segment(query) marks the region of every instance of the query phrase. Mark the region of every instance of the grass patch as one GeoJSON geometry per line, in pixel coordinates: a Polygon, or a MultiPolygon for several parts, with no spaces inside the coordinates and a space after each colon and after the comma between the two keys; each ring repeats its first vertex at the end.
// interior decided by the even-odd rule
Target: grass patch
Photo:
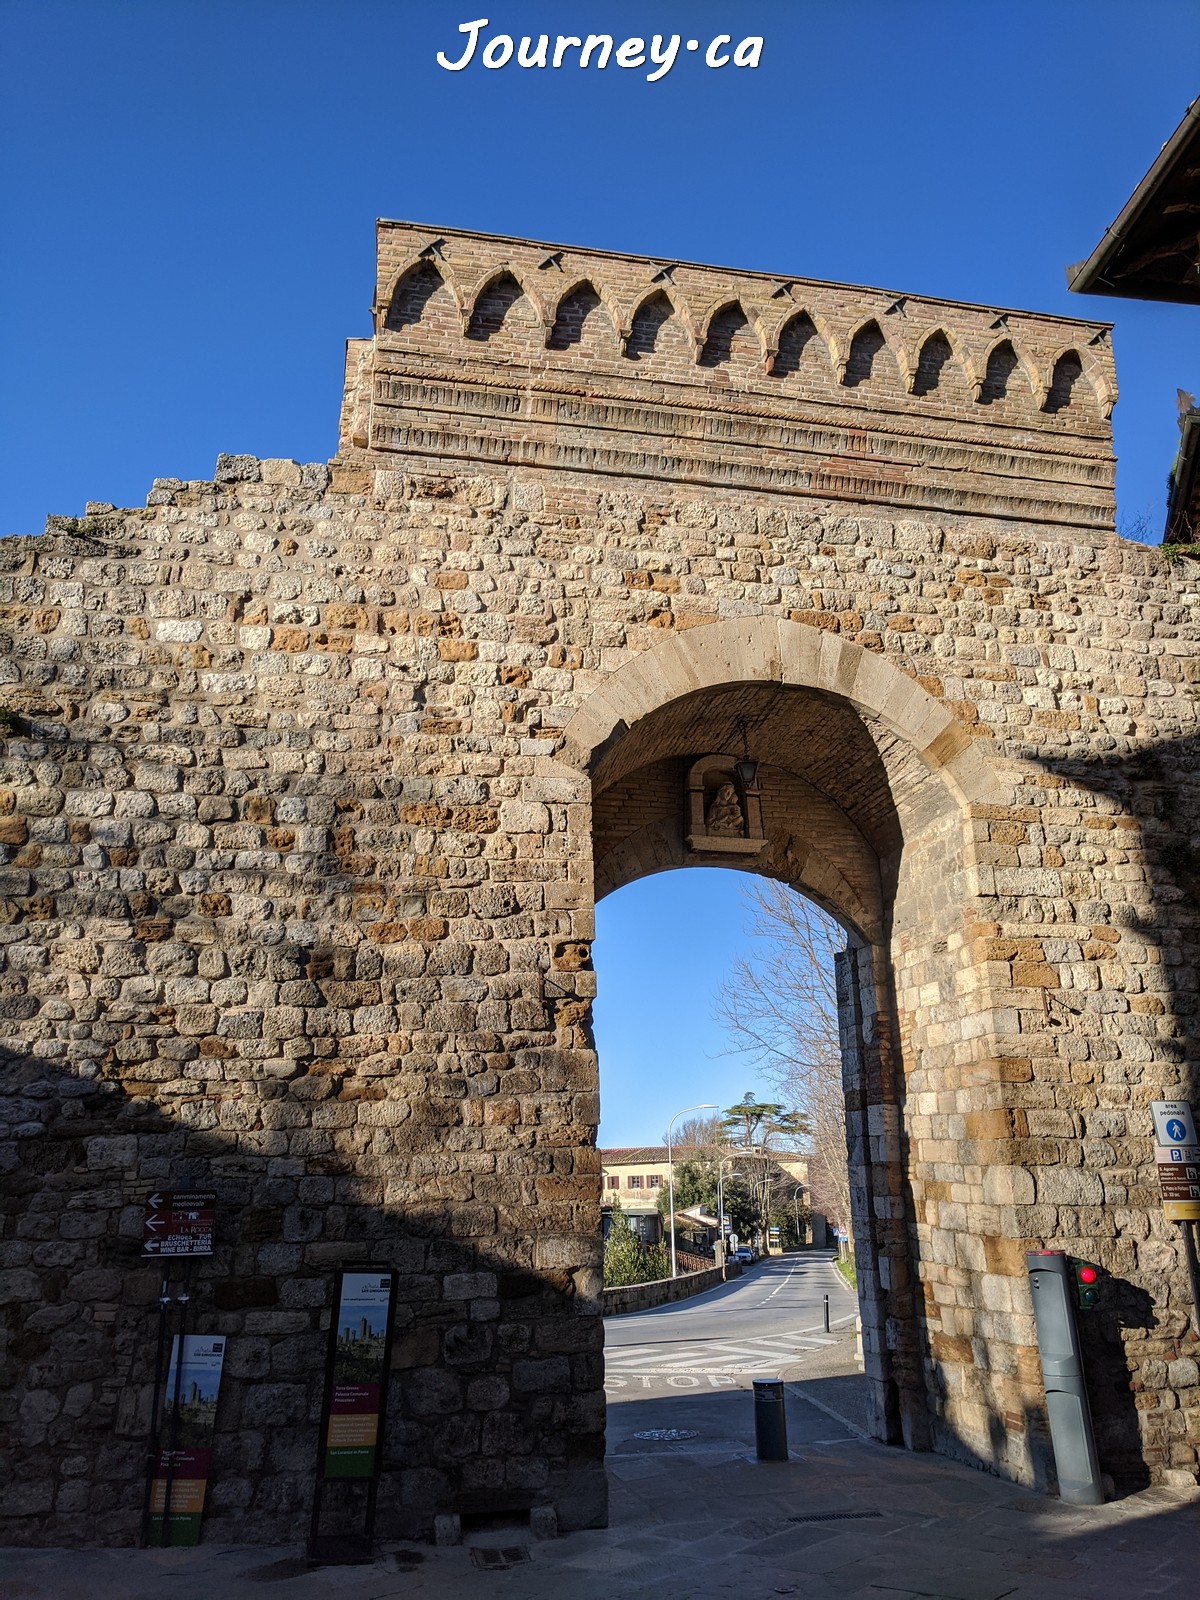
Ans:
{"type": "Polygon", "coordinates": [[[845,1280],[852,1288],[857,1289],[857,1271],[854,1257],[850,1256],[845,1259],[839,1259],[834,1262],[836,1269],[845,1280]]]}

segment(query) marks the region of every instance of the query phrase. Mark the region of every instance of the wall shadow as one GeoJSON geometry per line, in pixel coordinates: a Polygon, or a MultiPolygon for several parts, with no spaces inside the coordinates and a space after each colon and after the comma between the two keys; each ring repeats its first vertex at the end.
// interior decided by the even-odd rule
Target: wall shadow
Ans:
{"type": "MultiPolygon", "coordinates": [[[[1047,990],[1047,1028],[1057,1033],[1087,1026],[1090,1055],[1121,1081],[1144,1086],[1136,1101],[1180,1096],[1200,1105],[1200,1004],[1197,984],[1200,942],[1200,738],[1190,734],[1127,754],[1115,752],[1086,760],[1033,758],[1048,774],[1102,798],[1092,849],[1105,849],[1124,836],[1135,848],[1121,844],[1104,892],[1080,907],[1080,921],[1127,931],[1154,953],[1146,974],[1109,987],[1104,980],[1105,958],[1117,947],[1091,949],[1101,973],[1093,990],[1047,990]],[[1146,876],[1130,878],[1137,895],[1118,901],[1113,867],[1138,865],[1146,876]],[[1107,1030],[1104,1018],[1120,1019],[1107,1030]]],[[[1200,1343],[1190,1329],[1186,1271],[1177,1237],[1161,1265],[1171,1289],[1164,1303],[1122,1274],[1118,1265],[1131,1252],[1117,1240],[1113,1269],[1103,1269],[1100,1307],[1078,1317],[1100,1463],[1121,1495],[1138,1491],[1150,1482],[1152,1466],[1174,1466],[1173,1441],[1187,1448],[1184,1430],[1167,1420],[1157,1427],[1145,1410],[1149,1389],[1167,1384],[1165,1368],[1154,1383],[1143,1367],[1197,1352],[1200,1343]]],[[[1155,1215],[1159,1201],[1156,1185],[1143,1187],[1135,1169],[1146,1167],[1152,1135],[1149,1113],[1127,1112],[1124,1129],[1107,1137],[1107,1160],[1131,1186],[1128,1201],[1155,1215]]],[[[1086,1241],[1069,1249],[1088,1257],[1086,1241]]],[[[1081,1213],[1078,1228],[1084,1234],[1088,1219],[1081,1213]]],[[[1166,1224],[1168,1239],[1179,1225],[1166,1224]]]]}
{"type": "MultiPolygon", "coordinates": [[[[435,1513],[515,1512],[554,1503],[561,1527],[603,1525],[606,1516],[601,1307],[571,1271],[534,1270],[494,1241],[495,1213],[477,1203],[456,1204],[444,1178],[411,1179],[430,1146],[430,1127],[407,1117],[391,1129],[389,1157],[357,1160],[336,1150],[326,1130],[345,1125],[362,1108],[399,1108],[380,1081],[338,1082],[325,1071],[304,1071],[286,1082],[245,1076],[220,1086],[246,1110],[240,1138],[214,1128],[202,1079],[172,1118],[154,1106],[147,1091],[154,1059],[84,1078],[63,1062],[0,1052],[0,1105],[16,1136],[0,1150],[4,1354],[0,1446],[7,1479],[0,1502],[0,1544],[134,1544],[140,1533],[161,1266],[141,1259],[143,1200],[157,1187],[210,1187],[217,1195],[216,1253],[194,1264],[191,1330],[228,1336],[204,1532],[206,1541],[289,1542],[308,1531],[334,1269],[362,1263],[396,1268],[399,1292],[377,1530],[381,1537],[431,1537],[435,1513]],[[410,1204],[389,1187],[408,1169],[410,1204]]],[[[240,954],[250,969],[309,954],[246,944],[240,954]]],[[[471,1125],[443,1113],[442,1139],[470,1147],[471,1125]]],[[[363,1501],[341,1494],[341,1516],[361,1515],[363,1501]]],[[[339,1494],[328,1500],[328,1528],[339,1526],[339,1494]]]]}

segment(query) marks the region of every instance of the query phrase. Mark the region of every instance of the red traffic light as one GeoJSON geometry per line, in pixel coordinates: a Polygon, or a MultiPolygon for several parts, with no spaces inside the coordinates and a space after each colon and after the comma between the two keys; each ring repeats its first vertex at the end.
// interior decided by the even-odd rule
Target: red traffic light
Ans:
{"type": "Polygon", "coordinates": [[[1100,1302],[1100,1270],[1096,1265],[1077,1258],[1070,1258],[1070,1264],[1074,1279],[1077,1303],[1080,1309],[1094,1309],[1100,1302]]]}

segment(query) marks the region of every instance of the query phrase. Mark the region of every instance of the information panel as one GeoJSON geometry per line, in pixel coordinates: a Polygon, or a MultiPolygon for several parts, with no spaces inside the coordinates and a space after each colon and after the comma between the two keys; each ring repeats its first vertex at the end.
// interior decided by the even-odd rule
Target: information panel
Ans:
{"type": "Polygon", "coordinates": [[[322,1472],[325,1479],[373,1479],[379,1472],[382,1450],[382,1436],[397,1278],[390,1270],[341,1272],[335,1284],[335,1309],[330,1331],[330,1348],[323,1434],[322,1472]]]}
{"type": "Polygon", "coordinates": [[[198,1545],[210,1463],[219,1387],[226,1342],[224,1336],[190,1335],[183,1336],[183,1365],[179,1380],[179,1406],[176,1420],[174,1404],[180,1337],[174,1336],[167,1379],[163,1434],[175,1440],[175,1449],[161,1448],[156,1459],[151,1491],[149,1532],[152,1543],[163,1543],[163,1522],[169,1490],[169,1531],[166,1543],[177,1546],[198,1545]]]}

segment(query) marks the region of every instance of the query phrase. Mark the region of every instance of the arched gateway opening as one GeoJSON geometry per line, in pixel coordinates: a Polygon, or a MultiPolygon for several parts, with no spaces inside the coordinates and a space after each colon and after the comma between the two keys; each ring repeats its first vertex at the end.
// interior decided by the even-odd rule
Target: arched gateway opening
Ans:
{"type": "Polygon", "coordinates": [[[620,671],[567,727],[568,740],[591,778],[595,900],[646,875],[689,865],[735,867],[781,881],[807,895],[835,917],[847,934],[837,973],[852,1202],[872,1433],[916,1450],[935,1447],[1027,1473],[1029,1459],[1013,1460],[1004,1430],[986,1422],[1000,1399],[991,1389],[1008,1364],[999,1348],[992,1357],[981,1296],[982,1324],[946,1336],[944,1315],[931,1330],[926,1302],[942,1307],[965,1258],[946,1244],[953,1194],[948,1168],[962,1163],[963,1120],[955,1110],[971,1028],[946,1024],[974,989],[965,930],[972,912],[965,846],[965,784],[980,799],[990,777],[976,760],[954,762],[966,748],[953,721],[911,680],[879,660],[801,624],[739,622],[698,629],[620,671]]]}

